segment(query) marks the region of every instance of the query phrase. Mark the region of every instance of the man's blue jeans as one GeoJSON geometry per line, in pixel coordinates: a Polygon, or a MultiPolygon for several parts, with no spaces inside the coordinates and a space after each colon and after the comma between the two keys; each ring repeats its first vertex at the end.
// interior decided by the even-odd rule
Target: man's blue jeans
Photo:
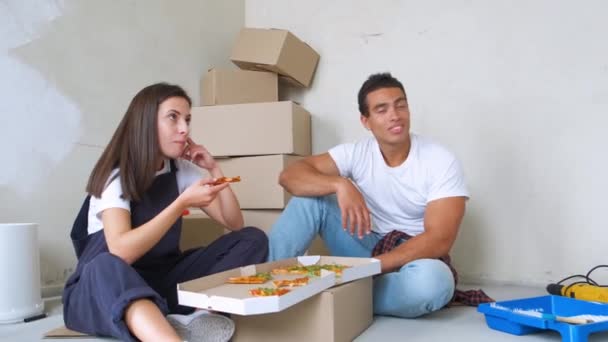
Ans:
{"type": "MultiPolygon", "coordinates": [[[[269,239],[270,245],[269,261],[283,259],[303,255],[317,234],[321,236],[333,256],[370,257],[374,247],[381,238],[380,234],[372,233],[361,239],[342,229],[341,213],[334,195],[322,197],[293,197],[271,230],[269,239]]],[[[453,276],[448,266],[436,259],[419,259],[406,264],[397,271],[383,274],[375,278],[373,292],[374,314],[413,318],[438,310],[447,304],[453,296],[455,286],[453,276]]]]}

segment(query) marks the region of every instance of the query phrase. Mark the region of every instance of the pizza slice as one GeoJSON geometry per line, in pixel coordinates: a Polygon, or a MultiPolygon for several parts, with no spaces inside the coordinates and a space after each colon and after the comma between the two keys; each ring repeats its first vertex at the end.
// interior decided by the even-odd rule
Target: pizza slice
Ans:
{"type": "Polygon", "coordinates": [[[336,264],[326,264],[320,266],[321,268],[322,269],[333,272],[337,275],[335,276],[341,276],[344,269],[348,268],[351,266],[336,264]]]}
{"type": "Polygon", "coordinates": [[[268,273],[258,273],[258,274],[251,276],[229,277],[227,283],[232,284],[262,284],[272,279],[272,276],[268,273]]]}
{"type": "Polygon", "coordinates": [[[289,289],[281,288],[263,288],[259,287],[261,288],[256,288],[249,291],[252,296],[257,297],[277,296],[281,296],[290,292],[290,290],[289,289]]]}
{"type": "Polygon", "coordinates": [[[218,185],[225,183],[227,183],[240,182],[241,180],[240,176],[235,176],[237,177],[222,177],[218,178],[214,181],[208,184],[213,185],[215,186],[218,185]]]}
{"type": "Polygon", "coordinates": [[[286,266],[282,267],[276,268],[271,271],[272,274],[277,275],[284,275],[291,274],[300,275],[304,275],[308,273],[308,270],[303,266],[286,266]]]}
{"type": "Polygon", "coordinates": [[[323,265],[295,266],[286,266],[277,268],[272,270],[271,273],[275,275],[288,275],[286,274],[297,275],[320,276],[321,270],[323,269],[334,272],[337,276],[341,276],[343,270],[352,266],[336,264],[325,264],[323,265]]]}
{"type": "Polygon", "coordinates": [[[322,269],[321,266],[317,265],[308,265],[310,266],[305,266],[305,268],[307,272],[310,276],[320,276],[321,270],[322,269]]]}
{"type": "Polygon", "coordinates": [[[302,278],[298,278],[289,280],[286,279],[282,280],[273,280],[273,284],[276,288],[289,287],[298,287],[307,285],[309,281],[309,277],[300,277],[302,278]]]}

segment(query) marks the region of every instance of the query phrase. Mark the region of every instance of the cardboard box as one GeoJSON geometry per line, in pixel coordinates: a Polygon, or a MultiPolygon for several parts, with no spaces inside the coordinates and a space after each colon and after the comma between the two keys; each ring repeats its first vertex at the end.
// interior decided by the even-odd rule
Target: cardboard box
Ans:
{"type": "Polygon", "coordinates": [[[241,181],[230,186],[237,197],[242,209],[283,209],[292,196],[278,184],[279,174],[286,166],[302,158],[298,156],[284,155],[267,155],[265,156],[260,156],[220,159],[217,160],[224,174],[228,176],[241,176],[241,181]]]}
{"type": "Polygon", "coordinates": [[[269,233],[272,227],[276,221],[283,211],[281,210],[242,210],[244,221],[246,226],[253,226],[261,229],[267,233],[269,233]]]}
{"type": "MultiPolygon", "coordinates": [[[[259,228],[268,233],[274,223],[278,218],[282,212],[282,210],[241,210],[244,220],[245,226],[253,226],[259,228]]],[[[184,217],[184,222],[191,220],[195,220],[204,219],[211,220],[203,211],[198,208],[189,208],[190,214],[184,217]]]]}
{"type": "Polygon", "coordinates": [[[329,256],[332,254],[331,253],[326,245],[322,239],[318,234],[312,242],[307,251],[308,255],[314,255],[329,256]]]}
{"type": "MultiPolygon", "coordinates": [[[[209,220],[212,227],[216,225],[223,228],[224,233],[230,232],[226,228],[213,221],[201,210],[197,208],[190,208],[190,215],[184,217],[183,223],[182,242],[182,251],[184,246],[195,246],[208,245],[210,241],[217,239],[219,233],[217,228],[199,230],[197,225],[192,227],[185,222],[194,221],[198,221],[209,220]],[[193,230],[189,232],[184,232],[184,230],[193,230]]],[[[272,226],[281,214],[283,210],[242,210],[245,226],[253,226],[261,229],[268,234],[272,226]]],[[[327,256],[332,255],[321,238],[317,235],[311,244],[308,250],[308,255],[321,255],[327,256]]]]}
{"type": "Polygon", "coordinates": [[[203,106],[213,105],[249,103],[268,102],[274,102],[278,101],[278,78],[277,74],[270,72],[265,72],[241,70],[210,69],[201,81],[201,100],[203,106]]]}
{"type": "MultiPolygon", "coordinates": [[[[178,284],[178,301],[180,305],[242,315],[253,315],[267,313],[278,312],[315,295],[334,285],[368,277],[380,273],[380,261],[372,258],[359,258],[316,256],[303,256],[261,264],[248,266],[234,269],[178,284]],[[289,293],[281,296],[253,297],[249,294],[249,290],[260,287],[273,287],[270,282],[263,284],[226,284],[228,278],[233,277],[253,275],[257,273],[270,272],[275,268],[296,265],[335,264],[333,263],[351,266],[343,270],[340,277],[336,277],[334,273],[322,270],[319,277],[311,277],[307,286],[293,288],[289,293]]],[[[294,275],[273,275],[274,279],[294,278],[294,275]]]]}
{"type": "Polygon", "coordinates": [[[312,81],[319,59],[319,54],[308,45],[286,30],[273,29],[243,28],[240,33],[233,47],[230,60],[242,69],[255,70],[265,70],[272,71],[284,76],[297,85],[309,87],[312,81]]]}
{"type": "Polygon", "coordinates": [[[290,101],[274,102],[194,107],[191,110],[193,116],[190,128],[190,135],[194,141],[205,146],[213,156],[236,156],[282,154],[290,154],[306,156],[311,154],[311,122],[310,114],[302,107],[290,101]]]}
{"type": "Polygon", "coordinates": [[[299,342],[321,341],[326,342],[349,342],[358,336],[373,323],[373,289],[371,277],[362,279],[328,289],[317,295],[279,313],[275,313],[250,316],[231,315],[236,325],[236,330],[232,342],[280,342],[284,341],[299,342]]]}
{"type": "MultiPolygon", "coordinates": [[[[194,219],[182,219],[182,231],[180,239],[180,249],[183,251],[190,249],[209,245],[224,234],[225,227],[219,223],[207,217],[194,219]]],[[[202,213],[200,209],[197,210],[202,213]]]]}

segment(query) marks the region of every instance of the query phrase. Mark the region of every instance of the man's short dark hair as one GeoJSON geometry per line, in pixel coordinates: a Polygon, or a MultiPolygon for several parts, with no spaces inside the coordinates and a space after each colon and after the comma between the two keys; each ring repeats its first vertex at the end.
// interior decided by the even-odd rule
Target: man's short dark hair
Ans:
{"type": "Polygon", "coordinates": [[[368,79],[364,82],[358,93],[358,100],[359,110],[362,115],[368,117],[369,115],[369,110],[367,100],[366,98],[369,93],[382,88],[400,88],[403,92],[407,99],[404,88],[401,82],[395,78],[389,73],[379,73],[370,75],[368,79]]]}

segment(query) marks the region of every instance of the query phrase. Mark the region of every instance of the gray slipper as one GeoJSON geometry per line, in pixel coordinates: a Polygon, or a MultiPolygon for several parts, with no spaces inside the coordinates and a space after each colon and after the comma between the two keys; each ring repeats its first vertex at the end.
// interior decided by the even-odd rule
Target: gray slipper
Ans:
{"type": "Polygon", "coordinates": [[[221,315],[210,313],[204,310],[200,310],[188,315],[182,315],[174,314],[166,316],[168,321],[182,339],[189,342],[228,342],[234,333],[235,327],[234,322],[229,318],[221,315]]]}

